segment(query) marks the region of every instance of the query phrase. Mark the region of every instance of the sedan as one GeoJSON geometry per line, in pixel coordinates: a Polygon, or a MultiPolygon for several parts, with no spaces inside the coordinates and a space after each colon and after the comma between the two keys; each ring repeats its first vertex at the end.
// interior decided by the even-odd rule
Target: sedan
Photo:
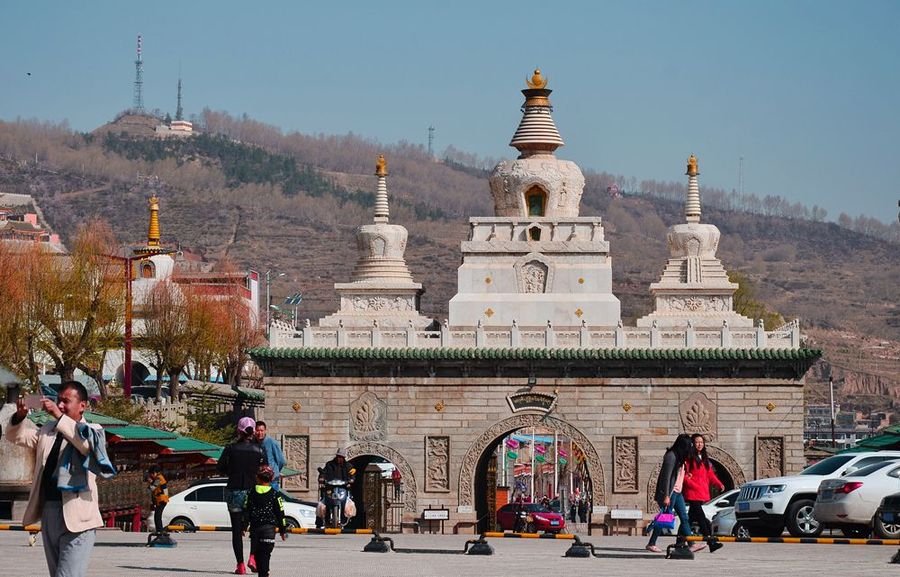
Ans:
{"type": "MultiPolygon", "coordinates": [[[[231,523],[225,500],[225,481],[205,481],[196,483],[187,489],[171,497],[163,512],[163,521],[165,525],[183,525],[187,531],[194,530],[197,526],[206,525],[222,527],[230,527],[231,523]]],[[[315,508],[283,493],[286,526],[290,528],[315,528],[315,508]]]]}
{"type": "Polygon", "coordinates": [[[713,535],[720,536],[749,537],[751,536],[747,528],[738,521],[735,514],[734,507],[727,507],[719,510],[713,517],[711,524],[713,535]]]}
{"type": "Polygon", "coordinates": [[[822,481],[819,487],[813,513],[814,518],[828,528],[839,528],[848,537],[866,537],[874,530],[879,538],[900,538],[900,527],[893,524],[885,524],[880,516],[879,506],[885,497],[900,490],[900,461],[885,461],[854,471],[851,475],[822,481]]]}
{"type": "MultiPolygon", "coordinates": [[[[549,533],[558,533],[565,528],[565,521],[562,515],[539,503],[528,503],[521,506],[526,517],[524,532],[529,533],[541,531],[549,533]]],[[[497,522],[501,530],[514,530],[518,505],[511,503],[503,506],[497,512],[497,522]]]]}

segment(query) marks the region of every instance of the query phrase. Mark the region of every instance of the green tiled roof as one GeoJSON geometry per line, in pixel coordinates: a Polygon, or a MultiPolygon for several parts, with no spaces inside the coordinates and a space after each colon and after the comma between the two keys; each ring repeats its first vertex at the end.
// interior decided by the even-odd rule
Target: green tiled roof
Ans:
{"type": "Polygon", "coordinates": [[[106,433],[118,436],[124,440],[132,441],[139,440],[150,440],[177,439],[178,435],[174,433],[158,429],[137,425],[128,425],[124,426],[112,426],[105,428],[106,433]]]}
{"type": "Polygon", "coordinates": [[[221,450],[220,446],[188,437],[179,437],[172,439],[166,439],[154,440],[155,443],[175,453],[188,452],[200,452],[206,454],[207,451],[221,450]]]}
{"type": "MultiPolygon", "coordinates": [[[[91,424],[97,424],[104,427],[111,426],[124,426],[130,424],[123,420],[90,411],[85,411],[84,416],[85,420],[91,424]]],[[[32,411],[27,417],[37,425],[41,426],[51,419],[50,415],[43,411],[32,411]]]]}
{"type": "Polygon", "coordinates": [[[633,349],[619,348],[597,349],[575,348],[360,348],[278,348],[260,347],[248,351],[252,356],[261,359],[345,360],[535,360],[577,360],[594,361],[617,360],[674,360],[697,361],[760,360],[815,360],[822,355],[821,349],[790,349],[774,348],[754,349],[714,348],[686,349],[633,349]]]}
{"type": "Polygon", "coordinates": [[[893,445],[900,445],[900,436],[893,434],[887,434],[883,435],[880,435],[861,440],[857,444],[858,447],[882,448],[889,447],[893,445]]]}

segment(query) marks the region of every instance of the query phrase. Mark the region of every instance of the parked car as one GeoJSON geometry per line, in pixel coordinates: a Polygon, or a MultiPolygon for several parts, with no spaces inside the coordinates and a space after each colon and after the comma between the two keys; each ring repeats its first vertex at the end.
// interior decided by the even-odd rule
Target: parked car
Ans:
{"type": "Polygon", "coordinates": [[[900,538],[900,526],[895,524],[885,525],[881,518],[879,508],[884,498],[900,489],[900,461],[886,461],[874,464],[837,479],[827,479],[820,484],[812,516],[825,528],[839,528],[847,537],[867,537],[874,530],[879,538],[900,538]]]}
{"type": "MultiPolygon", "coordinates": [[[[541,531],[549,533],[558,533],[565,528],[565,520],[562,515],[539,503],[527,503],[523,505],[526,515],[526,523],[525,532],[536,532],[541,531]]],[[[517,505],[512,502],[501,507],[497,512],[497,522],[501,530],[514,530],[516,517],[517,505]]]]}
{"type": "Polygon", "coordinates": [[[883,525],[891,532],[897,531],[900,532],[900,492],[884,497],[880,505],[878,514],[883,525]]]}
{"type": "Polygon", "coordinates": [[[733,507],[739,493],[739,489],[731,489],[733,490],[726,491],[711,499],[702,506],[703,511],[706,517],[711,521],[716,514],[722,510],[733,507]]]}
{"type": "Polygon", "coordinates": [[[753,535],[779,536],[785,528],[795,537],[816,537],[821,533],[822,527],[812,514],[819,485],[824,480],[849,475],[866,466],[884,461],[900,459],[900,451],[882,451],[834,455],[806,468],[797,475],[751,481],[742,485],[735,507],[737,520],[747,527],[753,535]]]}
{"type": "Polygon", "coordinates": [[[721,536],[750,537],[750,533],[742,523],[738,522],[735,513],[734,507],[727,507],[719,510],[713,517],[711,524],[713,534],[721,536]]]}
{"type": "MultiPolygon", "coordinates": [[[[164,510],[162,520],[165,525],[183,525],[189,530],[201,525],[210,525],[230,528],[231,524],[225,500],[226,480],[205,480],[196,483],[187,489],[171,497],[164,510]]],[[[291,528],[315,528],[315,508],[283,493],[286,523],[291,528]]]]}

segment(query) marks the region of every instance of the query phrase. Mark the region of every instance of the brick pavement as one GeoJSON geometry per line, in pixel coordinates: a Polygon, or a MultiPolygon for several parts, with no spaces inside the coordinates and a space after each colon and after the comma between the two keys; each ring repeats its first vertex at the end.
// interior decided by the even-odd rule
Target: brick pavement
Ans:
{"type": "MultiPolygon", "coordinates": [[[[489,557],[438,554],[362,553],[362,548],[369,538],[365,536],[294,536],[285,543],[278,542],[274,555],[272,577],[291,576],[349,577],[360,574],[374,577],[467,576],[488,575],[517,577],[550,574],[569,576],[636,576],[685,575],[788,576],[792,577],[832,575],[868,577],[897,570],[887,562],[896,551],[895,547],[761,544],[728,544],[717,553],[700,552],[694,561],[672,561],[643,552],[644,537],[593,537],[589,540],[608,554],[622,556],[615,559],[572,559],[561,557],[571,542],[550,540],[493,539],[495,554],[489,557]]],[[[209,533],[177,536],[180,545],[173,549],[149,549],[143,546],[147,535],[104,531],[99,533],[89,572],[91,577],[224,576],[234,569],[228,533],[209,533]]],[[[46,567],[41,546],[28,547],[25,533],[0,532],[0,559],[4,560],[5,575],[46,576],[46,567]]],[[[398,547],[462,549],[466,536],[399,535],[394,537],[398,547]]],[[[659,545],[664,546],[672,541],[662,538],[659,545]]]]}

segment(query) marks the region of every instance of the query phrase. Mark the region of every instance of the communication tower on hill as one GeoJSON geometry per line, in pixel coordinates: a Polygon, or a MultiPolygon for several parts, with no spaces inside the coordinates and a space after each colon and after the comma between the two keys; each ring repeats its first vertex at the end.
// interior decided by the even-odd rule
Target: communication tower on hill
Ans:
{"type": "Polygon", "coordinates": [[[183,113],[181,92],[182,88],[182,82],[180,76],[179,77],[177,87],[177,106],[176,111],[175,120],[183,120],[183,113]]]}
{"type": "Polygon", "coordinates": [[[137,57],[135,61],[135,76],[133,102],[133,109],[140,114],[144,112],[142,89],[143,80],[142,43],[142,35],[137,35],[137,57]]]}
{"type": "Polygon", "coordinates": [[[428,155],[433,158],[434,154],[433,153],[433,145],[435,128],[432,124],[428,129],[428,155]]]}

